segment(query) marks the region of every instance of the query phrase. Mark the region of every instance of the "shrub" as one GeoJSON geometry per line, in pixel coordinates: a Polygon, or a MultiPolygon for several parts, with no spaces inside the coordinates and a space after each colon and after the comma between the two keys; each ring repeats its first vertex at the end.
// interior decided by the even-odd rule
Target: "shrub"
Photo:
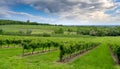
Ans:
{"type": "Polygon", "coordinates": [[[61,28],[53,31],[55,32],[53,33],[58,34],[64,34],[64,30],[61,28]]]}

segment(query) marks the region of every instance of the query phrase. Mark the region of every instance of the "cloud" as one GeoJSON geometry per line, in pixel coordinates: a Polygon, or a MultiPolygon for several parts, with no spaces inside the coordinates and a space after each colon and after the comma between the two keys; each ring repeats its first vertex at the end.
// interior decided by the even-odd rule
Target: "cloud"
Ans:
{"type": "MultiPolygon", "coordinates": [[[[83,21],[83,20],[95,22],[98,21],[103,22],[107,21],[105,22],[109,21],[108,18],[113,19],[114,19],[111,15],[112,14],[106,14],[105,12],[108,10],[113,10],[119,6],[118,3],[117,3],[113,0],[22,0],[23,2],[24,3],[29,4],[35,8],[39,10],[42,10],[51,14],[56,14],[56,16],[59,16],[59,19],[66,19],[71,20],[69,19],[79,20],[83,21]]],[[[116,15],[115,19],[116,17],[117,17],[116,15]]]]}
{"type": "Polygon", "coordinates": [[[76,6],[80,9],[85,10],[92,10],[90,11],[97,10],[102,10],[111,8],[115,7],[115,5],[112,0],[22,0],[23,3],[29,4],[39,10],[43,10],[48,9],[51,13],[66,12],[70,11],[72,9],[76,6]]]}
{"type": "Polygon", "coordinates": [[[33,22],[41,22],[48,23],[50,20],[50,22],[54,20],[55,19],[42,17],[41,16],[37,16],[30,14],[29,14],[25,12],[15,12],[9,9],[4,7],[0,7],[0,13],[1,11],[0,15],[0,19],[6,19],[19,20],[24,21],[29,20],[33,22]]]}
{"type": "Polygon", "coordinates": [[[13,5],[19,3],[21,3],[29,5],[33,7],[38,10],[41,10],[45,12],[54,16],[56,16],[59,18],[57,19],[44,18],[39,16],[34,16],[34,15],[23,12],[16,12],[9,10],[11,11],[1,10],[5,12],[0,13],[0,14],[2,18],[5,14],[6,17],[11,17],[9,16],[16,15],[23,16],[27,18],[39,18],[38,20],[40,19],[41,20],[50,22],[49,20],[51,20],[51,22],[54,22],[56,23],[57,21],[60,22],[60,21],[64,23],[65,22],[71,22],[71,23],[75,22],[80,23],[93,22],[97,23],[97,22],[101,23],[114,22],[118,22],[120,21],[119,15],[118,15],[120,11],[119,10],[118,8],[116,11],[116,8],[120,7],[120,3],[118,2],[114,2],[117,0],[10,0],[12,1],[6,0],[1,0],[0,2],[0,6],[2,5],[6,6],[13,5]],[[111,13],[106,13],[106,11],[110,11],[111,10],[115,12],[111,13]],[[113,13],[114,15],[114,16],[112,15],[113,13]]]}

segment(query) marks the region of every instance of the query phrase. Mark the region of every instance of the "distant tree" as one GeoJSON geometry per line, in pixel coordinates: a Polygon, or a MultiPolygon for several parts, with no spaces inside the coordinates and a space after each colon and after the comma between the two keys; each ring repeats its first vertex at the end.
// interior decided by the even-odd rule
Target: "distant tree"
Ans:
{"type": "Polygon", "coordinates": [[[108,30],[108,36],[118,36],[120,34],[118,30],[113,28],[112,28],[108,30]]]}
{"type": "Polygon", "coordinates": [[[27,20],[27,23],[30,23],[30,20],[27,20]]]}
{"type": "Polygon", "coordinates": [[[69,29],[71,28],[67,29],[68,34],[72,33],[73,31],[73,29],[69,29]]]}
{"type": "Polygon", "coordinates": [[[89,34],[89,35],[94,36],[96,36],[97,32],[95,30],[91,30],[89,34]]]}
{"type": "Polygon", "coordinates": [[[73,30],[69,28],[67,31],[69,32],[73,32],[73,30]]]}
{"type": "Polygon", "coordinates": [[[81,32],[78,28],[76,32],[78,35],[81,34],[81,32]]]}
{"type": "Polygon", "coordinates": [[[90,30],[88,29],[77,29],[77,34],[88,35],[89,35],[90,30]]]}

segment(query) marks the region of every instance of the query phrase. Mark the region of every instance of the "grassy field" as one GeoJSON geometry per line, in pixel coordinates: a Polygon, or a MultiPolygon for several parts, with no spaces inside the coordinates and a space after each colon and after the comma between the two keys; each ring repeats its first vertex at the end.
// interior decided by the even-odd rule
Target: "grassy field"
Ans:
{"type": "MultiPolygon", "coordinates": [[[[49,29],[45,27],[41,26],[33,25],[35,26],[27,25],[29,26],[23,25],[7,25],[3,26],[0,26],[0,28],[7,32],[16,32],[20,31],[20,30],[25,32],[26,30],[31,29],[33,31],[32,34],[38,34],[46,32],[51,33],[52,33],[52,31],[49,27],[49,29]]],[[[48,27],[48,26],[47,25],[47,27],[48,27]]]]}
{"type": "MultiPolygon", "coordinates": [[[[21,38],[28,38],[43,39],[64,40],[81,40],[92,41],[101,42],[102,44],[96,48],[92,50],[86,54],[77,58],[71,62],[65,63],[61,63],[57,62],[59,59],[59,51],[56,51],[43,54],[39,54],[35,55],[22,57],[21,55],[22,53],[22,49],[20,48],[10,48],[6,49],[4,48],[0,49],[0,69],[120,69],[120,66],[115,65],[115,64],[110,53],[109,46],[108,48],[107,43],[114,42],[119,42],[120,37],[81,37],[77,38],[63,37],[62,38],[58,37],[29,37],[21,36],[21,38]]],[[[11,38],[15,36],[1,36],[5,38],[8,37],[10,37],[11,38]]]]}
{"type": "MultiPolygon", "coordinates": [[[[54,30],[61,28],[63,28],[65,30],[69,29],[67,28],[75,30],[78,28],[71,26],[73,27],[69,26],[65,27],[67,26],[55,26],[43,25],[45,26],[39,25],[0,25],[0,29],[2,29],[7,32],[16,32],[20,31],[20,30],[25,32],[25,31],[29,29],[32,30],[32,34],[36,34],[47,33],[51,34],[55,31],[54,30]]],[[[67,33],[66,31],[65,33],[67,33]]],[[[73,34],[74,34],[74,33],[73,32],[73,34]]]]}
{"type": "Polygon", "coordinates": [[[42,40],[46,39],[56,41],[83,41],[87,42],[91,41],[96,42],[100,42],[101,44],[101,45],[90,51],[84,55],[80,56],[72,61],[71,61],[67,63],[63,63],[57,62],[59,59],[59,54],[60,54],[59,50],[42,54],[38,54],[29,56],[22,57],[22,48],[0,48],[0,69],[120,69],[120,66],[115,64],[115,63],[111,55],[109,48],[109,46],[107,46],[107,43],[119,43],[120,41],[120,37],[118,36],[114,37],[116,36],[110,37],[112,36],[106,37],[108,36],[101,37],[85,35],[76,35],[75,36],[76,32],[70,32],[72,33],[67,32],[68,29],[77,30],[77,27],[71,26],[65,27],[67,26],[50,26],[44,25],[46,26],[38,25],[1,25],[0,28],[1,29],[6,32],[19,32],[21,30],[25,32],[29,29],[33,30],[32,31],[32,34],[35,34],[48,33],[53,35],[51,37],[47,37],[29,36],[10,36],[0,35],[0,39],[6,39],[4,38],[13,39],[44,39],[42,40]],[[65,30],[64,33],[65,34],[57,34],[55,35],[53,34],[54,30],[59,29],[59,28],[63,28],[65,30]]]}

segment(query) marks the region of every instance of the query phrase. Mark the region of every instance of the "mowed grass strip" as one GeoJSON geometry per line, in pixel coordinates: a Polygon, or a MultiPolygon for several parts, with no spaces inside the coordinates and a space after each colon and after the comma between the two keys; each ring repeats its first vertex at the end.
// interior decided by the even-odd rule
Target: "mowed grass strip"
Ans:
{"type": "Polygon", "coordinates": [[[77,68],[75,69],[115,69],[115,65],[114,67],[115,64],[110,53],[108,46],[105,45],[107,44],[102,44],[102,45],[93,50],[89,53],[83,56],[71,63],[70,64],[74,66],[75,67],[77,68]]]}

